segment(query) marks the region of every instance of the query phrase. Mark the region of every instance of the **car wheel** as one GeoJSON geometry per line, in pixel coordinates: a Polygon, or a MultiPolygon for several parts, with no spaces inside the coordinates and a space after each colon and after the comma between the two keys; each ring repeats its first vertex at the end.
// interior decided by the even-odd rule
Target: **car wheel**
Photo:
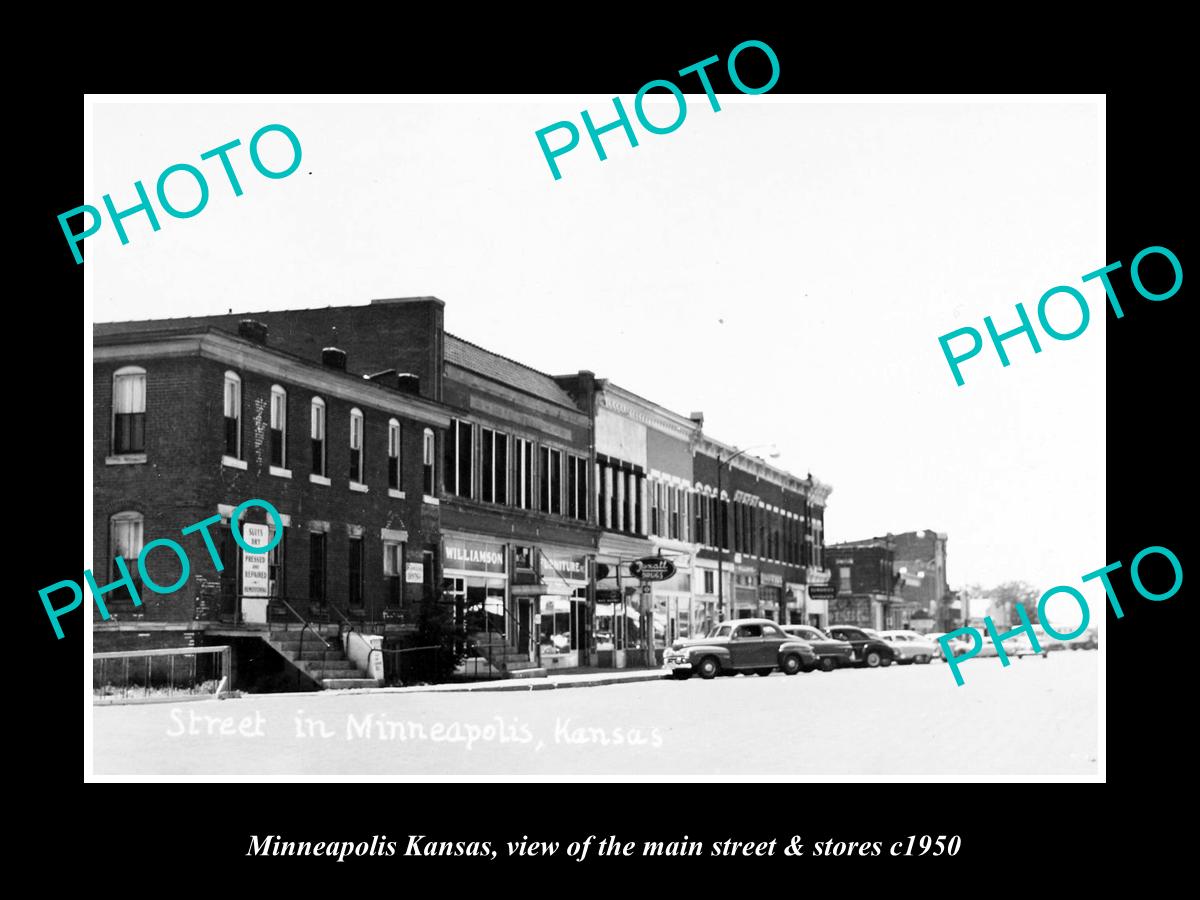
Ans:
{"type": "Polygon", "coordinates": [[[882,659],[880,655],[877,651],[869,651],[865,657],[865,662],[866,666],[872,668],[880,666],[882,662],[882,659]]]}
{"type": "Polygon", "coordinates": [[[774,670],[771,668],[760,668],[755,670],[756,674],[762,677],[766,677],[772,674],[774,670]]]}
{"type": "Polygon", "coordinates": [[[836,667],[836,660],[831,657],[825,657],[820,660],[819,667],[822,672],[832,672],[836,667]]]}
{"type": "Polygon", "coordinates": [[[714,678],[720,671],[720,665],[715,657],[709,656],[701,660],[698,667],[699,673],[703,679],[708,680],[714,678]]]}
{"type": "Polygon", "coordinates": [[[691,675],[690,671],[683,669],[678,670],[673,670],[672,675],[675,680],[687,680],[691,675]]]}
{"type": "Polygon", "coordinates": [[[898,665],[907,665],[912,664],[913,660],[905,658],[901,658],[896,660],[898,665]]]}
{"type": "Polygon", "coordinates": [[[800,670],[802,663],[800,657],[794,654],[790,654],[783,659],[781,667],[784,673],[789,676],[797,674],[800,670]]]}
{"type": "Polygon", "coordinates": [[[883,667],[887,667],[891,665],[895,660],[894,658],[882,658],[880,665],[883,667]]]}
{"type": "Polygon", "coordinates": [[[923,655],[916,658],[916,662],[923,665],[925,664],[929,664],[931,660],[930,656],[923,655]]]}

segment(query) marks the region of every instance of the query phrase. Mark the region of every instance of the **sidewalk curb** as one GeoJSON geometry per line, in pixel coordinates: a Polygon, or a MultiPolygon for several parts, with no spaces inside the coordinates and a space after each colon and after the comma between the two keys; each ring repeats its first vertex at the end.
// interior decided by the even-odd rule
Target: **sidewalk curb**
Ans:
{"type": "Polygon", "coordinates": [[[357,695],[372,694],[446,693],[495,692],[521,692],[570,689],[664,680],[669,674],[654,670],[643,675],[628,677],[603,677],[589,680],[566,682],[555,682],[515,679],[457,685],[452,687],[436,685],[396,688],[368,688],[339,691],[325,691],[321,694],[341,693],[357,695]]]}

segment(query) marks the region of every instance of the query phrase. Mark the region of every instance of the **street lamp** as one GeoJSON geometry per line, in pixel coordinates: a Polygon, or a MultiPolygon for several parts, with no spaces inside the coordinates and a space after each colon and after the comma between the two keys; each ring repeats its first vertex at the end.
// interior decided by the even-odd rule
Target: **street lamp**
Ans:
{"type": "Polygon", "coordinates": [[[723,460],[719,450],[717,454],[717,497],[719,513],[720,529],[718,552],[718,598],[717,623],[724,622],[723,572],[723,562],[724,544],[727,533],[727,517],[725,513],[725,506],[722,496],[722,467],[730,464],[740,456],[752,450],[766,448],[770,449],[769,458],[778,458],[780,454],[773,443],[749,447],[735,453],[723,460]]]}

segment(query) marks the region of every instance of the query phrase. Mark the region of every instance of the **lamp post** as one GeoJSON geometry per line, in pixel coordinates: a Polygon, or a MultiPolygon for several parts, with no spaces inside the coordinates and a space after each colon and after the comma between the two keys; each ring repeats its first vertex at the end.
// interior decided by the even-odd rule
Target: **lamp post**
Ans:
{"type": "Polygon", "coordinates": [[[718,549],[718,598],[717,623],[724,622],[723,567],[724,542],[727,534],[727,517],[725,513],[725,506],[722,496],[722,467],[730,464],[740,456],[752,450],[770,447],[769,458],[778,458],[780,454],[775,448],[774,444],[752,446],[741,450],[722,460],[720,451],[717,452],[717,495],[720,529],[718,549]]]}

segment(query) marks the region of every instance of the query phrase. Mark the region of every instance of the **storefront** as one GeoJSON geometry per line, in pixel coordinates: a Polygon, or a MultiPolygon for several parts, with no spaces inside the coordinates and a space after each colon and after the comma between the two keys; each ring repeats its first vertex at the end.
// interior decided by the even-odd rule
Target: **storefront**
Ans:
{"type": "Polygon", "coordinates": [[[443,586],[445,599],[453,603],[456,626],[470,635],[486,633],[504,635],[511,643],[516,641],[516,624],[508,606],[507,546],[483,537],[443,534],[443,586]]]}
{"type": "MultiPolygon", "coordinates": [[[[676,570],[675,575],[664,581],[652,583],[653,620],[654,626],[654,647],[660,651],[679,640],[691,637],[698,625],[703,623],[697,621],[697,607],[692,596],[692,555],[675,552],[667,552],[663,555],[672,561],[676,570]]],[[[702,621],[704,615],[703,602],[698,612],[702,621]]]]}
{"type": "Polygon", "coordinates": [[[781,575],[761,571],[760,576],[759,592],[760,616],[769,619],[786,624],[786,610],[783,600],[783,579],[781,575]]]}
{"type": "Polygon", "coordinates": [[[589,556],[570,549],[544,547],[539,549],[543,593],[538,599],[538,610],[536,615],[538,651],[541,666],[548,669],[570,668],[586,664],[589,633],[587,610],[589,575],[589,556]]]}
{"type": "Polygon", "coordinates": [[[734,568],[733,579],[732,618],[755,618],[760,616],[759,608],[758,571],[754,565],[736,564],[734,568]]]}
{"type": "Polygon", "coordinates": [[[805,585],[789,582],[785,584],[784,597],[787,613],[787,620],[784,624],[807,624],[805,616],[807,594],[805,585]]]}

